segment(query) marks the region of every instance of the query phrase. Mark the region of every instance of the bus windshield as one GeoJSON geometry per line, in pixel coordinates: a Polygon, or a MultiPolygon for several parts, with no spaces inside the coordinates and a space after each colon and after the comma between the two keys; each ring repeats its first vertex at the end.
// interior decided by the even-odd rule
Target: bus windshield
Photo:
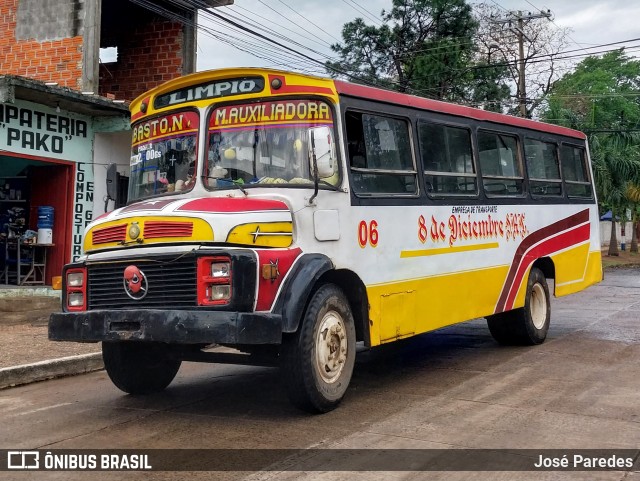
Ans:
{"type": "Polygon", "coordinates": [[[205,175],[205,185],[211,189],[221,189],[239,185],[245,186],[288,185],[313,185],[313,154],[319,166],[330,166],[328,173],[323,175],[326,170],[321,167],[319,177],[335,185],[338,179],[333,131],[333,121],[331,109],[327,103],[316,100],[288,100],[222,106],[213,110],[209,122],[208,160],[205,175]]]}
{"type": "Polygon", "coordinates": [[[185,111],[171,114],[138,123],[133,125],[133,136],[131,160],[131,171],[129,185],[129,200],[133,201],[160,194],[185,192],[193,188],[196,178],[196,150],[198,126],[198,113],[191,111],[185,111]]]}

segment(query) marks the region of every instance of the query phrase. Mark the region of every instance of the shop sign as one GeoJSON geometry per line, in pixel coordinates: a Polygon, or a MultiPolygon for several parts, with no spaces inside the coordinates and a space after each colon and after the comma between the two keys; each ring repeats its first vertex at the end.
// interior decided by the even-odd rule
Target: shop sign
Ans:
{"type": "Polygon", "coordinates": [[[92,221],[93,217],[94,186],[93,177],[93,170],[89,164],[83,163],[79,163],[76,167],[75,190],[73,222],[72,259],[75,263],[82,253],[84,232],[86,226],[92,221]]]}
{"type": "Polygon", "coordinates": [[[0,104],[0,149],[20,155],[40,157],[49,159],[70,161],[76,163],[74,185],[74,194],[71,257],[75,262],[82,252],[84,228],[93,218],[94,185],[93,166],[93,133],[90,119],[64,111],[59,112],[46,106],[26,101],[16,100],[14,104],[0,104]]]}
{"type": "Polygon", "coordinates": [[[90,128],[89,120],[64,111],[59,113],[48,107],[34,103],[16,100],[13,104],[0,104],[0,149],[16,153],[72,161],[90,161],[92,157],[92,135],[90,128]]]}

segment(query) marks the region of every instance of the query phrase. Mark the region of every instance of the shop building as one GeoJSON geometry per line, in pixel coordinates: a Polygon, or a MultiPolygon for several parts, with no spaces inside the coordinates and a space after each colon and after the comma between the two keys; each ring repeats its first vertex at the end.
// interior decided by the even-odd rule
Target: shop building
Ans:
{"type": "Polygon", "coordinates": [[[81,254],[84,226],[98,214],[104,212],[105,179],[106,165],[114,160],[127,159],[129,155],[128,110],[126,105],[97,97],[88,96],[76,91],[21,77],[0,76],[0,205],[0,261],[4,267],[1,283],[32,285],[42,284],[51,285],[51,278],[61,272],[63,264],[81,254]],[[53,218],[49,233],[43,228],[38,239],[38,226],[46,226],[46,219],[38,220],[39,214],[53,218]],[[29,245],[34,240],[46,246],[36,247],[29,245]]]}
{"type": "MultiPolygon", "coordinates": [[[[114,201],[106,201],[106,173],[108,164],[116,163],[122,180],[128,178],[131,136],[127,103],[144,91],[167,80],[195,71],[197,11],[187,2],[159,0],[147,3],[154,8],[143,8],[140,3],[128,0],[0,0],[0,241],[1,286],[6,283],[15,284],[25,279],[18,275],[17,258],[24,260],[21,267],[25,274],[36,264],[36,269],[26,283],[36,282],[51,285],[52,276],[60,276],[62,265],[80,256],[85,225],[103,212],[114,209],[114,201]],[[24,247],[19,256],[14,244],[24,241],[27,231],[38,232],[38,215],[42,207],[53,207],[53,222],[50,245],[42,248],[24,247]],[[104,62],[99,58],[106,49],[116,52],[104,62]],[[46,251],[46,262],[41,262],[43,252],[28,252],[33,250],[46,251]]],[[[197,5],[212,7],[232,3],[232,0],[208,0],[197,5]]]]}

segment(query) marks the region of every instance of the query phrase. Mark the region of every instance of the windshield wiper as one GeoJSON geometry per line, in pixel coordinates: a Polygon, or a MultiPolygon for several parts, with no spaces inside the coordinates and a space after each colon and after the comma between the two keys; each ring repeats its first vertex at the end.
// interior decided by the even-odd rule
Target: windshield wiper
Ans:
{"type": "Polygon", "coordinates": [[[246,196],[248,196],[248,193],[243,186],[243,181],[242,183],[236,180],[230,179],[221,179],[217,177],[203,175],[200,177],[204,180],[213,179],[217,180],[221,180],[227,183],[229,183],[237,187],[246,196]]]}

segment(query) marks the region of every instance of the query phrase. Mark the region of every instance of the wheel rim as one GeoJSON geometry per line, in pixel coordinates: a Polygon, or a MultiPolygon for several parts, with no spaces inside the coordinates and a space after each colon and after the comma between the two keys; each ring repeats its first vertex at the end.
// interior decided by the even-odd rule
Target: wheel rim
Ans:
{"type": "Polygon", "coordinates": [[[541,284],[537,283],[534,284],[531,292],[530,307],[530,312],[532,321],[535,327],[539,330],[543,328],[546,322],[547,312],[547,301],[545,291],[541,284]]]}
{"type": "Polygon", "coordinates": [[[346,362],[348,349],[345,325],[341,316],[336,311],[329,311],[323,317],[317,332],[316,347],[316,364],[317,370],[321,378],[327,383],[333,383],[339,378],[344,368],[346,362]]]}

